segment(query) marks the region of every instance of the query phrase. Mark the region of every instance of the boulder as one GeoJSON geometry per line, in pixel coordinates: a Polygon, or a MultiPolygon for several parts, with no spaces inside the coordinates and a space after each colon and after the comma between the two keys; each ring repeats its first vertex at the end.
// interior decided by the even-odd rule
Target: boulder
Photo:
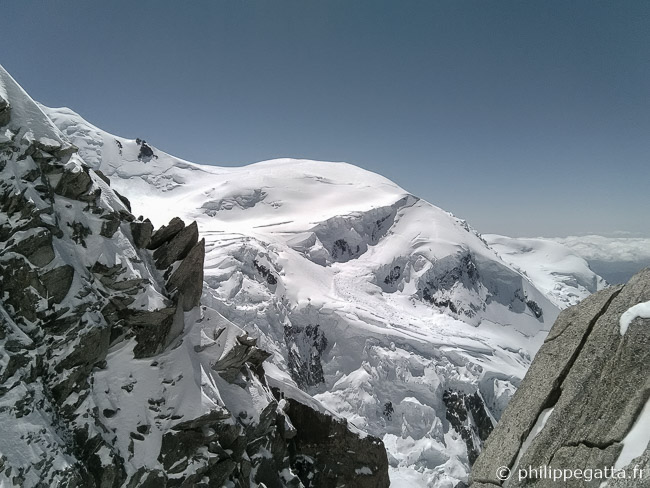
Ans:
{"type": "Polygon", "coordinates": [[[120,218],[120,214],[117,212],[111,212],[102,216],[101,219],[105,221],[102,222],[102,226],[100,231],[100,235],[104,237],[111,238],[119,228],[121,222],[120,218]]]}
{"type": "MultiPolygon", "coordinates": [[[[501,485],[496,473],[496,467],[507,466],[515,473],[518,467],[545,466],[560,469],[604,469],[613,467],[623,447],[622,442],[638,418],[650,395],[650,319],[635,318],[625,333],[621,334],[620,317],[633,306],[650,300],[650,267],[635,276],[623,287],[608,288],[589,297],[578,305],[565,310],[558,318],[521,384],[474,465],[471,476],[476,488],[482,483],[501,485]]],[[[555,486],[553,479],[533,480],[516,476],[509,481],[510,488],[534,484],[538,488],[555,486]]],[[[601,479],[590,482],[575,479],[562,486],[599,486],[601,479]]]]}

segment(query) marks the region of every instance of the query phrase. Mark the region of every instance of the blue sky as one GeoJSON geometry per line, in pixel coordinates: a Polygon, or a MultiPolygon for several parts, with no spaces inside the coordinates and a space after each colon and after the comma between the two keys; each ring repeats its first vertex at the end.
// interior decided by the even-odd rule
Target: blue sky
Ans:
{"type": "Polygon", "coordinates": [[[283,156],[349,162],[384,175],[413,193],[469,221],[478,231],[530,236],[552,236],[623,231],[650,235],[650,2],[641,1],[378,1],[221,1],[189,2],[137,1],[90,2],[71,0],[2,2],[3,24],[0,34],[0,62],[34,98],[50,106],[68,106],[101,128],[125,137],[139,137],[172,154],[198,163],[239,165],[283,156]]]}

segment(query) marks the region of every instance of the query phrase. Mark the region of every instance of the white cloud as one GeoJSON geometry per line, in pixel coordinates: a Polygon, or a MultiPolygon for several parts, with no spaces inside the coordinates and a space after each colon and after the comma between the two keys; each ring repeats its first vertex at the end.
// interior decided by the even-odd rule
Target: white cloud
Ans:
{"type": "Polygon", "coordinates": [[[631,262],[646,261],[650,260],[650,238],[622,237],[607,237],[596,235],[588,235],[586,236],[572,236],[560,238],[545,238],[562,244],[568,247],[575,253],[587,260],[594,260],[614,262],[617,261],[627,261],[631,262]]]}

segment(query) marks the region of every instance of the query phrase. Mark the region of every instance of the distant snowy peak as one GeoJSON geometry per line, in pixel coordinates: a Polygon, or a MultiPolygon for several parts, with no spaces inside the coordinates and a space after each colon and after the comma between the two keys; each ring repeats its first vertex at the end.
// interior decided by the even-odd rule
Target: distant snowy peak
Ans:
{"type": "MultiPolygon", "coordinates": [[[[79,148],[79,152],[87,163],[115,178],[114,185],[119,190],[129,189],[134,195],[136,209],[140,200],[149,204],[155,199],[170,200],[168,192],[173,192],[174,199],[182,198],[188,207],[194,206],[198,214],[205,214],[223,221],[239,222],[260,219],[259,225],[282,225],[282,230],[293,231],[350,211],[362,211],[390,205],[406,196],[407,192],[386,178],[350,164],[304,160],[282,159],[261,162],[239,167],[223,167],[194,164],[167,154],[139,139],[126,139],[112,135],[96,127],[68,108],[51,108],[41,107],[66,136],[79,148]],[[293,220],[289,222],[280,221],[289,214],[293,220]],[[304,217],[298,222],[294,218],[299,215],[304,217]],[[309,208],[305,210],[305,201],[309,201],[309,208]]],[[[158,225],[165,224],[173,213],[164,212],[164,204],[159,207],[160,222],[154,221],[158,225]]]]}
{"type": "MultiPolygon", "coordinates": [[[[280,159],[231,168],[198,165],[179,160],[141,141],[117,138],[93,126],[68,109],[45,109],[52,119],[87,159],[112,178],[114,188],[130,196],[134,212],[150,215],[156,225],[163,224],[176,214],[198,221],[202,231],[214,236],[214,243],[220,242],[223,232],[255,239],[264,245],[287,247],[321,266],[349,263],[333,270],[339,282],[344,275],[368,276],[384,293],[413,296],[451,315],[476,324],[484,317],[498,323],[504,322],[501,312],[489,311],[491,303],[497,303],[516,311],[528,309],[533,316],[541,313],[543,295],[499,258],[467,224],[449,213],[410,194],[386,178],[350,164],[304,160],[280,159]]],[[[316,296],[327,296],[331,278],[320,281],[329,284],[316,292],[316,296]]],[[[534,335],[538,329],[525,326],[525,335],[534,335]]]]}
{"type": "Polygon", "coordinates": [[[492,248],[497,251],[501,258],[523,273],[559,307],[564,308],[576,304],[591,294],[606,287],[607,282],[591,270],[586,260],[579,256],[571,249],[557,242],[539,238],[513,238],[492,234],[482,235],[492,248]]]}

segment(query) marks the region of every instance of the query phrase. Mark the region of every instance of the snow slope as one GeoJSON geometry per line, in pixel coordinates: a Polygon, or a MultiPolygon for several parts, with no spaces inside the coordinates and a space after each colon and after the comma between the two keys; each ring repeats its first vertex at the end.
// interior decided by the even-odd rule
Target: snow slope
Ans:
{"type": "Polygon", "coordinates": [[[458,414],[464,424],[454,426],[449,418],[465,408],[470,401],[452,406],[445,391],[475,396],[488,407],[487,423],[497,420],[558,313],[557,300],[498,255],[476,232],[460,219],[412,195],[385,178],[348,164],[285,159],[268,161],[235,168],[197,165],[174,158],[144,143],[111,135],[93,126],[68,109],[42,108],[79,151],[86,162],[110,177],[113,189],[129,196],[134,214],[148,215],[158,227],[175,215],[198,222],[201,235],[206,237],[205,286],[203,303],[258,338],[260,346],[274,353],[266,370],[275,383],[297,386],[362,429],[383,439],[390,457],[392,486],[426,486],[451,487],[468,476],[471,449],[480,450],[479,420],[467,412],[458,414]]]}
{"type": "Polygon", "coordinates": [[[562,309],[576,304],[589,295],[606,287],[608,283],[591,270],[587,261],[562,244],[542,238],[513,238],[491,234],[483,234],[484,238],[494,250],[498,252],[501,258],[530,278],[540,290],[546,293],[550,300],[562,309]]]}

